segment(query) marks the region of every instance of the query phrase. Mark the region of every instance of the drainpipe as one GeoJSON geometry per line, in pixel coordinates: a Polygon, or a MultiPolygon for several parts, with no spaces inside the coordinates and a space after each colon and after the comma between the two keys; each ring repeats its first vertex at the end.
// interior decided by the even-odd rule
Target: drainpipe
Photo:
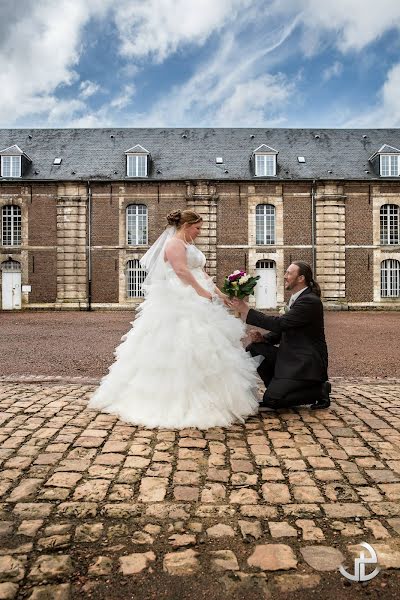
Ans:
{"type": "Polygon", "coordinates": [[[316,187],[316,183],[313,179],[311,186],[311,218],[312,224],[311,222],[312,232],[312,267],[314,278],[316,275],[316,187]]]}
{"type": "Polygon", "coordinates": [[[87,181],[87,191],[88,209],[87,216],[88,220],[87,237],[87,251],[88,273],[88,299],[87,312],[92,310],[91,304],[92,300],[92,264],[91,247],[92,225],[92,192],[90,184],[90,181],[87,181]]]}

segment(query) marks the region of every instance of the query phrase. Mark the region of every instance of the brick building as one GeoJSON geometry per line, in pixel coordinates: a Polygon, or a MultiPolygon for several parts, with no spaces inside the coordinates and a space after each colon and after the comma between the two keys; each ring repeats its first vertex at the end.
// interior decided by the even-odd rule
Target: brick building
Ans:
{"type": "Polygon", "coordinates": [[[400,250],[399,227],[400,195],[400,134],[399,130],[205,129],[18,129],[0,130],[0,289],[0,309],[26,308],[128,308],[141,300],[140,284],[144,275],[137,262],[164,229],[166,214],[176,208],[192,208],[204,215],[203,237],[197,241],[207,256],[207,269],[221,285],[224,276],[239,267],[261,276],[254,302],[261,308],[276,307],[284,303],[283,274],[291,260],[302,259],[312,262],[327,305],[343,308],[400,308],[400,250]]]}

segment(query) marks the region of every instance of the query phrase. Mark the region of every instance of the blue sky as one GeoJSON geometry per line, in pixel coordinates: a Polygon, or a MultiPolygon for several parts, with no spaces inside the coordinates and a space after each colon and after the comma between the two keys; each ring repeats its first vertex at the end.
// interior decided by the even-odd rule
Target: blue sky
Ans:
{"type": "Polygon", "coordinates": [[[400,123],[400,2],[395,0],[338,0],[326,2],[319,0],[118,0],[21,0],[17,3],[0,1],[0,127],[100,127],[104,126],[155,127],[398,127],[400,123]]]}

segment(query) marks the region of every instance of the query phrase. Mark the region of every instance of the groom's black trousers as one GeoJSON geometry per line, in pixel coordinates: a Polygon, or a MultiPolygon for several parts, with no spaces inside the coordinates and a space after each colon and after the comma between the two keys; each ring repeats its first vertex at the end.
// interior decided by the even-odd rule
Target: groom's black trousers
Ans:
{"type": "Polygon", "coordinates": [[[303,404],[312,404],[321,399],[322,393],[322,386],[320,381],[306,380],[279,379],[274,376],[276,358],[278,352],[278,348],[267,342],[254,342],[247,346],[246,350],[250,352],[253,357],[259,355],[264,356],[264,360],[260,364],[257,370],[267,389],[264,394],[263,399],[263,403],[273,403],[280,407],[293,406],[303,404]]]}

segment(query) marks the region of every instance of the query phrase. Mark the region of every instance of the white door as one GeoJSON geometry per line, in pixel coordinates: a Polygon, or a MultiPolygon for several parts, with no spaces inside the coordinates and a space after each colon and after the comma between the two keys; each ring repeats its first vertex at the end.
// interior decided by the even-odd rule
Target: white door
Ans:
{"type": "Polygon", "coordinates": [[[2,310],[8,310],[21,309],[21,272],[6,271],[2,271],[2,310]]]}
{"type": "Polygon", "coordinates": [[[256,275],[260,275],[260,278],[255,289],[256,305],[257,308],[276,308],[277,302],[276,295],[277,291],[275,262],[268,260],[259,260],[256,265],[256,275]]]}

